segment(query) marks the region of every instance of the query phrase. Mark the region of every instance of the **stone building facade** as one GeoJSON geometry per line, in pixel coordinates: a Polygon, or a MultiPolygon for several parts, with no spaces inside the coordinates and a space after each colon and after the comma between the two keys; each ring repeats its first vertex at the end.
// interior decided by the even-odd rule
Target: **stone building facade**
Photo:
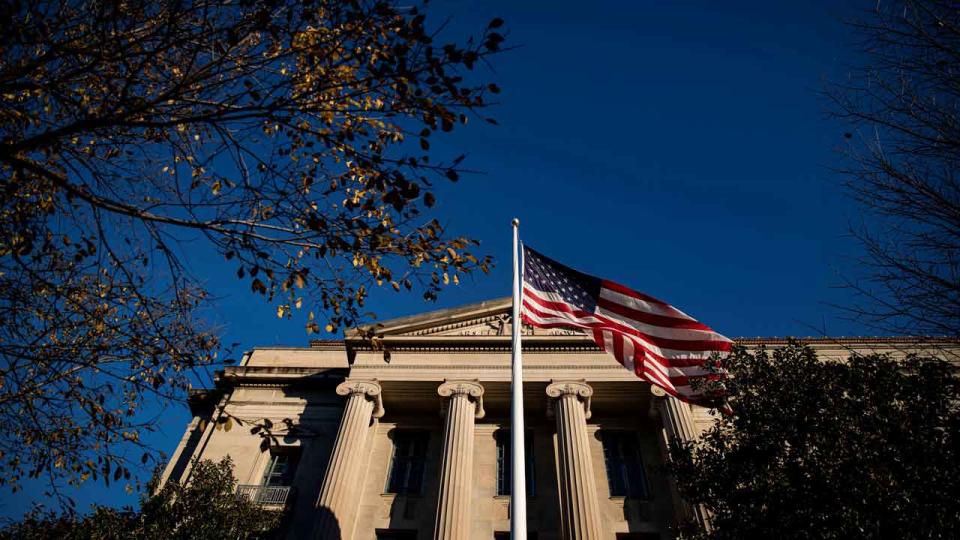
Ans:
{"type": "MultiPolygon", "coordinates": [[[[216,387],[191,396],[193,418],[164,473],[164,481],[188,481],[193,457],[217,460],[230,455],[241,494],[285,513],[285,534],[291,538],[408,539],[486,539],[509,538],[510,299],[503,299],[388,321],[377,327],[378,339],[315,340],[308,348],[256,348],[216,378],[216,387]]],[[[528,528],[531,539],[672,539],[677,518],[706,519],[679,500],[661,470],[667,437],[696,438],[712,421],[708,411],[679,402],[639,379],[596,348],[589,338],[575,331],[524,328],[524,399],[527,438],[528,528]]],[[[823,356],[847,357],[851,350],[906,352],[923,344],[908,340],[840,338],[808,340],[823,356]]],[[[782,339],[740,339],[744,344],[783,344],[782,339]]]]}

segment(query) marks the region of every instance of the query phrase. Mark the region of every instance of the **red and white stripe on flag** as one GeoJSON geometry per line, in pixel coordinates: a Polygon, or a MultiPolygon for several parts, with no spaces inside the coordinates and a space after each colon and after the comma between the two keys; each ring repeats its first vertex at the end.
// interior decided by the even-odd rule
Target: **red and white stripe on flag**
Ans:
{"type": "Polygon", "coordinates": [[[696,384],[696,380],[715,380],[725,377],[725,371],[706,368],[705,363],[716,355],[724,355],[732,349],[732,341],[667,303],[607,280],[598,279],[568,268],[525,247],[525,258],[536,257],[538,275],[525,273],[522,294],[522,318],[527,324],[542,328],[570,327],[583,329],[592,335],[598,346],[639,377],[661,388],[669,394],[687,402],[706,405],[716,403],[716,389],[696,384]]]}

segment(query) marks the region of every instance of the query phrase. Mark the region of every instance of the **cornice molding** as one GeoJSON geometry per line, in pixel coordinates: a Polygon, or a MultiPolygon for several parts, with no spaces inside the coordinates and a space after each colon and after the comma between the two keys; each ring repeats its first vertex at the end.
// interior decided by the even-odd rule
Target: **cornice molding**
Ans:
{"type": "MultiPolygon", "coordinates": [[[[345,340],[339,339],[315,339],[310,341],[310,346],[309,350],[332,350],[334,351],[347,349],[345,340]]],[[[264,347],[264,349],[283,349],[286,347],[264,347]]]]}
{"type": "Polygon", "coordinates": [[[428,336],[437,334],[443,332],[493,322],[500,322],[504,319],[502,314],[497,314],[493,315],[483,316],[476,318],[466,319],[461,321],[444,324],[411,331],[403,334],[407,336],[428,336]]]}
{"type": "MultiPolygon", "coordinates": [[[[456,307],[431,311],[419,314],[391,319],[372,324],[362,329],[367,330],[373,329],[377,335],[389,335],[408,334],[432,329],[443,325],[454,324],[464,321],[476,320],[483,317],[509,313],[509,309],[512,301],[510,297],[505,297],[456,307]]],[[[347,337],[355,337],[359,335],[361,330],[351,330],[347,332],[347,337]]]]}
{"type": "Polygon", "coordinates": [[[214,382],[218,386],[222,384],[239,386],[268,387],[285,386],[309,382],[336,382],[344,379],[350,369],[344,367],[326,368],[294,366],[228,366],[223,370],[215,373],[214,382]]]}
{"type": "Polygon", "coordinates": [[[810,345],[874,346],[907,345],[951,345],[960,348],[960,338],[917,336],[840,336],[836,337],[826,336],[808,336],[804,337],[740,337],[732,338],[735,343],[746,346],[773,345],[785,345],[791,340],[810,345]]]}
{"type": "MultiPolygon", "coordinates": [[[[348,347],[355,352],[385,351],[396,352],[509,352],[511,348],[511,335],[498,336],[451,336],[444,336],[385,336],[374,341],[361,339],[349,340],[348,347]]],[[[525,335],[522,345],[524,351],[571,352],[595,352],[600,350],[591,339],[583,335],[525,335]]]]}
{"type": "Polygon", "coordinates": [[[308,399],[301,403],[294,403],[283,401],[246,400],[238,399],[232,399],[229,403],[230,406],[266,406],[272,408],[285,408],[298,410],[308,408],[334,408],[338,409],[342,408],[342,403],[313,402],[308,399]]]}
{"type": "MultiPolygon", "coordinates": [[[[473,364],[469,365],[447,364],[385,364],[381,365],[354,365],[352,370],[363,369],[370,369],[429,370],[433,369],[440,370],[511,370],[511,365],[481,365],[473,364]]],[[[600,370],[623,371],[624,369],[621,365],[617,364],[613,365],[563,365],[553,364],[551,365],[538,366],[524,365],[523,367],[524,371],[535,370],[600,370]]]]}
{"type": "MultiPolygon", "coordinates": [[[[384,336],[374,341],[358,338],[352,338],[345,341],[345,348],[359,352],[386,350],[396,352],[509,351],[511,346],[511,335],[441,335],[425,334],[420,335],[384,336]]],[[[767,346],[775,347],[787,345],[790,340],[817,347],[857,348],[940,347],[960,349],[960,338],[911,336],[897,337],[829,337],[744,337],[732,338],[736,344],[748,347],[767,346]]],[[[601,350],[590,337],[582,334],[568,335],[525,335],[522,343],[524,351],[537,352],[597,352],[601,350]]]]}

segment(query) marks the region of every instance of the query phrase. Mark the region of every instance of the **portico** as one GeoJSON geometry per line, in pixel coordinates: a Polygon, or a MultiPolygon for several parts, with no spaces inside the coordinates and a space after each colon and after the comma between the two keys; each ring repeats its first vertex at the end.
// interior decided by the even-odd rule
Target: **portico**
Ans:
{"type": "MultiPolygon", "coordinates": [[[[377,327],[373,340],[349,333],[344,340],[316,340],[307,348],[257,348],[217,378],[216,388],[195,397],[194,417],[164,474],[165,480],[188,481],[190,459],[232,458],[241,493],[288,512],[286,533],[290,538],[413,539],[505,538],[510,528],[510,300],[503,299],[388,321],[377,327]],[[221,414],[244,420],[244,427],[269,419],[274,427],[269,444],[248,429],[223,430],[212,427],[221,414]]],[[[591,339],[574,331],[524,329],[524,399],[527,447],[528,532],[537,539],[633,539],[674,538],[678,519],[710,526],[705,512],[682,502],[660,469],[670,438],[694,439],[713,422],[708,411],[664,396],[597,348],[591,339]]],[[[821,357],[845,357],[851,350],[906,353],[925,344],[846,338],[811,340],[821,357]]],[[[740,340],[747,346],[784,340],[740,340]]]]}

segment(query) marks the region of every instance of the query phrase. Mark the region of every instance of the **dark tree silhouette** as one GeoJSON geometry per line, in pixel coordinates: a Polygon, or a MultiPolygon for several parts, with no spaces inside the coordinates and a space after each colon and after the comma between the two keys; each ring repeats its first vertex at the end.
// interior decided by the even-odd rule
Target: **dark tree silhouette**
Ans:
{"type": "Polygon", "coordinates": [[[863,67],[852,70],[847,80],[833,84],[827,92],[835,115],[851,123],[848,167],[843,169],[849,189],[871,217],[871,226],[856,226],[853,231],[867,250],[862,262],[862,274],[849,276],[848,283],[864,300],[851,310],[859,319],[885,332],[930,335],[960,336],[960,12],[954,2],[933,0],[878,2],[862,20],[849,24],[860,38],[863,67]]]}
{"type": "Polygon", "coordinates": [[[230,540],[260,538],[269,538],[279,525],[281,516],[276,512],[262,508],[249,498],[236,495],[236,484],[230,459],[226,458],[217,463],[208,460],[197,462],[192,470],[191,480],[188,484],[168,483],[154,495],[142,498],[140,511],[129,508],[118,509],[96,505],[89,514],[81,516],[71,512],[61,513],[51,512],[36,508],[20,521],[9,525],[0,531],[0,539],[39,540],[107,540],[126,538],[147,540],[188,539],[217,539],[230,540]]]}
{"type": "Polygon", "coordinates": [[[151,424],[136,414],[147,399],[178,399],[199,369],[217,362],[218,336],[198,315],[209,295],[184,263],[203,249],[215,249],[226,262],[210,280],[240,279],[269,301],[279,317],[290,317],[294,310],[308,311],[307,332],[334,332],[357,323],[371,287],[413,290],[432,300],[444,285],[490,263],[469,252],[475,241],[447,234],[440,223],[421,214],[435,204],[434,181],[457,181],[462,159],[430,155],[430,137],[476,118],[496,88],[470,73],[501,48],[500,19],[462,43],[439,43],[419,9],[377,1],[84,0],[0,2],[0,329],[0,483],[17,487],[25,476],[79,482],[91,477],[117,481],[131,477],[122,443],[140,444],[140,431],[151,424]]]}
{"type": "Polygon", "coordinates": [[[794,342],[780,349],[751,352],[738,347],[725,363],[731,375],[725,382],[733,414],[722,418],[695,443],[672,446],[670,468],[685,499],[709,509],[714,530],[693,535],[713,539],[767,538],[947,538],[960,526],[960,501],[953,495],[960,487],[960,382],[954,365],[941,360],[910,357],[901,362],[879,355],[850,357],[846,362],[820,360],[812,348],[794,342]]]}

